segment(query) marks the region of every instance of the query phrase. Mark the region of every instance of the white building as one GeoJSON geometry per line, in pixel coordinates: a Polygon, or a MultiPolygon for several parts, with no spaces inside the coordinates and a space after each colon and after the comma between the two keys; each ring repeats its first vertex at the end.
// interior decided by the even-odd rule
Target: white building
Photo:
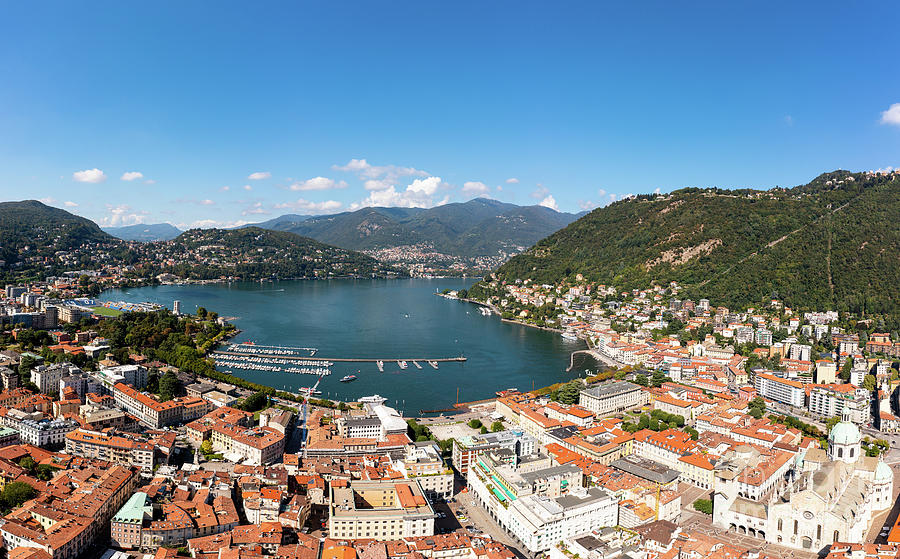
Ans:
{"type": "Polygon", "coordinates": [[[638,385],[624,381],[602,383],[580,392],[579,399],[580,406],[598,415],[619,412],[649,403],[649,395],[638,385]]]}
{"type": "Polygon", "coordinates": [[[509,508],[509,530],[532,553],[545,552],[564,539],[580,534],[588,533],[618,524],[618,501],[605,490],[598,488],[577,488],[563,496],[554,498],[529,495],[513,501],[509,508]]]}
{"type": "Polygon", "coordinates": [[[31,381],[39,387],[41,393],[50,393],[58,391],[60,380],[75,373],[80,373],[81,371],[78,367],[70,363],[57,363],[59,364],[41,365],[33,368],[31,372],[31,381]]]}
{"type": "Polygon", "coordinates": [[[802,383],[788,379],[781,378],[767,373],[756,373],[754,381],[755,388],[760,396],[793,406],[799,407],[803,407],[805,402],[805,389],[802,383]]]}

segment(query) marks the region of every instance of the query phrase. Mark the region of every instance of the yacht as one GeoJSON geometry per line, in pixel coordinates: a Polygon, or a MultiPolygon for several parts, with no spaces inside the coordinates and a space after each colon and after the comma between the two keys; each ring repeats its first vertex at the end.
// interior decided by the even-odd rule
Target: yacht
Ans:
{"type": "Polygon", "coordinates": [[[346,375],[340,379],[340,382],[351,382],[357,380],[358,377],[355,375],[346,375]]]}

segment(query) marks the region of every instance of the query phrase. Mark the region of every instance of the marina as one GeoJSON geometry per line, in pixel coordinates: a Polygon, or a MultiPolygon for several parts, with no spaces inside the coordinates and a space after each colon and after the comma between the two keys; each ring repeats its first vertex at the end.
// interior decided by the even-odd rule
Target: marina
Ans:
{"type": "Polygon", "coordinates": [[[575,373],[565,373],[571,351],[583,348],[583,342],[571,342],[554,333],[502,322],[496,317],[484,317],[473,304],[434,296],[435,290],[468,288],[473,280],[447,279],[280,281],[276,287],[285,291],[273,291],[270,283],[262,286],[257,282],[201,285],[166,285],[105,291],[96,301],[146,301],[170,307],[178,299],[185,310],[201,306],[232,318],[240,332],[210,355],[218,371],[294,393],[315,383],[323,368],[328,371],[316,388],[323,399],[353,401],[362,396],[390,390],[397,410],[443,409],[453,406],[458,387],[461,401],[479,400],[510,386],[543,386],[572,379],[575,373]],[[356,381],[341,384],[341,377],[356,374],[356,381]],[[407,361],[407,369],[401,369],[397,361],[407,361]]]}

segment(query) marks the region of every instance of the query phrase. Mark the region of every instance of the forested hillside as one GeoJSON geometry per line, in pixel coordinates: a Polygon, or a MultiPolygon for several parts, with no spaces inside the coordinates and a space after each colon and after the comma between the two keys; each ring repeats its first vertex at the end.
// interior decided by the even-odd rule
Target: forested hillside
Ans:
{"type": "Polygon", "coordinates": [[[261,228],[292,232],[330,244],[353,250],[372,250],[427,243],[439,252],[459,257],[494,256],[501,252],[512,253],[526,247],[575,220],[577,216],[538,206],[519,206],[484,198],[477,198],[464,203],[451,203],[427,209],[417,208],[367,208],[333,215],[309,216],[287,215],[256,225],[261,228]]]}
{"type": "Polygon", "coordinates": [[[718,304],[737,306],[755,304],[772,295],[783,298],[787,305],[803,308],[830,308],[857,312],[898,314],[897,279],[900,275],[900,177],[838,171],[821,175],[808,184],[789,189],[756,190],[684,189],[665,195],[641,196],[600,208],[545,239],[499,268],[495,274],[506,281],[529,278],[540,283],[556,283],[581,273],[585,279],[624,288],[644,287],[655,283],[679,282],[692,297],[706,297],[718,304]]]}

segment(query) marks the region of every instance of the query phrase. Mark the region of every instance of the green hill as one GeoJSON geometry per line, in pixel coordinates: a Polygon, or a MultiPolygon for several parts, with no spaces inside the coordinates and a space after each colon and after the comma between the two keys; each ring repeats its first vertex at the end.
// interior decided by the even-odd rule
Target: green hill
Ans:
{"type": "Polygon", "coordinates": [[[92,221],[72,214],[64,210],[52,207],[35,200],[0,203],[0,257],[6,264],[6,268],[22,268],[33,262],[51,257],[59,251],[70,251],[87,244],[102,244],[116,241],[111,236],[104,232],[92,221]]]}
{"type": "Polygon", "coordinates": [[[171,242],[146,244],[148,251],[175,261],[176,265],[160,269],[186,278],[207,279],[219,277],[223,275],[242,277],[249,279],[269,277],[286,278],[323,278],[341,276],[370,276],[387,270],[372,258],[357,252],[332,246],[288,232],[266,230],[255,227],[238,229],[195,229],[184,232],[171,242]]]}
{"type": "Polygon", "coordinates": [[[759,190],[683,189],[667,195],[643,195],[595,210],[500,266],[495,275],[504,280],[526,279],[553,284],[582,273],[585,279],[629,289],[677,281],[692,297],[707,297],[715,303],[736,306],[756,304],[775,294],[795,308],[833,309],[899,316],[896,283],[900,270],[900,178],[837,171],[819,176],[808,184],[789,189],[759,190]]]}
{"type": "Polygon", "coordinates": [[[292,232],[330,244],[353,250],[371,250],[426,243],[432,244],[436,251],[456,257],[467,258],[496,255],[501,252],[508,253],[530,246],[540,239],[574,221],[577,216],[538,206],[519,206],[484,198],[477,198],[464,203],[452,203],[426,209],[416,208],[389,208],[369,207],[351,212],[311,217],[292,215],[283,216],[256,225],[262,228],[292,232]]]}
{"type": "Polygon", "coordinates": [[[117,238],[128,241],[132,241],[147,242],[171,240],[178,236],[183,231],[168,223],[160,223],[158,224],[139,224],[117,227],[104,227],[103,231],[117,238]]]}

